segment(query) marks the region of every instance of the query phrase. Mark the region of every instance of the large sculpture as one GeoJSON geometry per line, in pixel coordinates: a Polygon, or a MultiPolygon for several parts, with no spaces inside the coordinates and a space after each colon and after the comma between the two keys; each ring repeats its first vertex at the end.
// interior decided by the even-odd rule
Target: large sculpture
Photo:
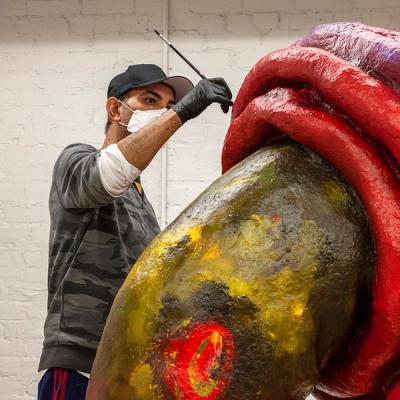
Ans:
{"type": "Polygon", "coordinates": [[[260,60],[248,74],[237,96],[222,155],[223,175],[183,211],[181,215],[150,244],[138,261],[118,294],[108,319],[92,372],[87,398],[98,400],[150,400],[157,399],[186,400],[217,399],[258,400],[303,399],[312,391],[317,398],[400,399],[400,389],[395,384],[400,371],[398,359],[400,344],[400,200],[398,161],[400,157],[400,98],[398,94],[400,78],[400,34],[355,23],[340,23],[319,26],[308,36],[289,48],[271,53],[260,60]]]}

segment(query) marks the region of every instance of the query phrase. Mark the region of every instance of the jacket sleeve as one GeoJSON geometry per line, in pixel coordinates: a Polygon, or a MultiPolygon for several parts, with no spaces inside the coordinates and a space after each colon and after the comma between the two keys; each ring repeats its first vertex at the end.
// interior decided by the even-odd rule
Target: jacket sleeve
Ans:
{"type": "Polygon", "coordinates": [[[97,162],[100,152],[90,145],[84,144],[73,144],[64,149],[58,158],[55,164],[53,174],[53,181],[55,185],[60,202],[64,208],[71,208],[82,209],[95,208],[109,204],[116,198],[107,192],[102,183],[100,177],[99,167],[97,162]]]}

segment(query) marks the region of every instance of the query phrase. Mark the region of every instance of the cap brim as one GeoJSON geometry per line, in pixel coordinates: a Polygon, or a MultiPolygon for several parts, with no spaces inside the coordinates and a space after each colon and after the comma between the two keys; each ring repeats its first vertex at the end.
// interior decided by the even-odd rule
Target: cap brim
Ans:
{"type": "Polygon", "coordinates": [[[155,79],[143,82],[139,84],[135,84],[131,82],[128,83],[124,86],[120,87],[117,91],[109,93],[107,97],[118,97],[126,92],[131,89],[139,88],[147,86],[158,83],[164,83],[173,89],[175,94],[175,102],[180,101],[194,86],[192,82],[189,79],[182,76],[173,76],[159,79],[155,79]]]}
{"type": "Polygon", "coordinates": [[[194,86],[192,82],[188,79],[182,76],[173,76],[165,79],[159,82],[165,83],[171,87],[172,87],[175,93],[175,101],[177,102],[181,100],[194,86]]]}

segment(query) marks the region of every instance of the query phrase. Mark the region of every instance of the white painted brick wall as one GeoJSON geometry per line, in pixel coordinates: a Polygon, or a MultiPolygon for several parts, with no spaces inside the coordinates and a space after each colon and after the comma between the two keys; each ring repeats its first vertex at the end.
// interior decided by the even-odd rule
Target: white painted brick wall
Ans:
{"type": "MultiPolygon", "coordinates": [[[[42,341],[42,329],[46,305],[48,213],[47,202],[52,166],[60,150],[69,143],[81,141],[98,145],[102,142],[105,117],[104,104],[107,84],[111,78],[132,63],[162,63],[162,43],[151,31],[162,28],[162,0],[0,0],[0,274],[0,400],[35,398],[37,380],[36,369],[42,341]]],[[[274,49],[286,47],[318,23],[342,20],[354,20],[400,30],[400,3],[396,0],[170,0],[170,38],[207,77],[223,76],[236,94],[246,73],[261,56],[274,49]]],[[[220,152],[229,119],[217,106],[212,106],[198,118],[180,129],[168,144],[168,221],[172,219],[220,174],[220,152]]],[[[156,209],[160,214],[160,161],[158,156],[144,174],[144,185],[156,209]]],[[[170,74],[183,74],[197,81],[197,76],[174,54],[170,54],[170,74]]]]}

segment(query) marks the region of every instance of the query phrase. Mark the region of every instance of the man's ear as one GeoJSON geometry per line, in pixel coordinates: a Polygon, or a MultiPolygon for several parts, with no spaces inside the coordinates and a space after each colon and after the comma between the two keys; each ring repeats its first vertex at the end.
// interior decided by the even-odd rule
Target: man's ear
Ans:
{"type": "Polygon", "coordinates": [[[114,121],[119,122],[121,121],[121,117],[120,112],[121,102],[117,99],[115,97],[111,97],[107,99],[106,104],[106,108],[109,119],[114,121]]]}

